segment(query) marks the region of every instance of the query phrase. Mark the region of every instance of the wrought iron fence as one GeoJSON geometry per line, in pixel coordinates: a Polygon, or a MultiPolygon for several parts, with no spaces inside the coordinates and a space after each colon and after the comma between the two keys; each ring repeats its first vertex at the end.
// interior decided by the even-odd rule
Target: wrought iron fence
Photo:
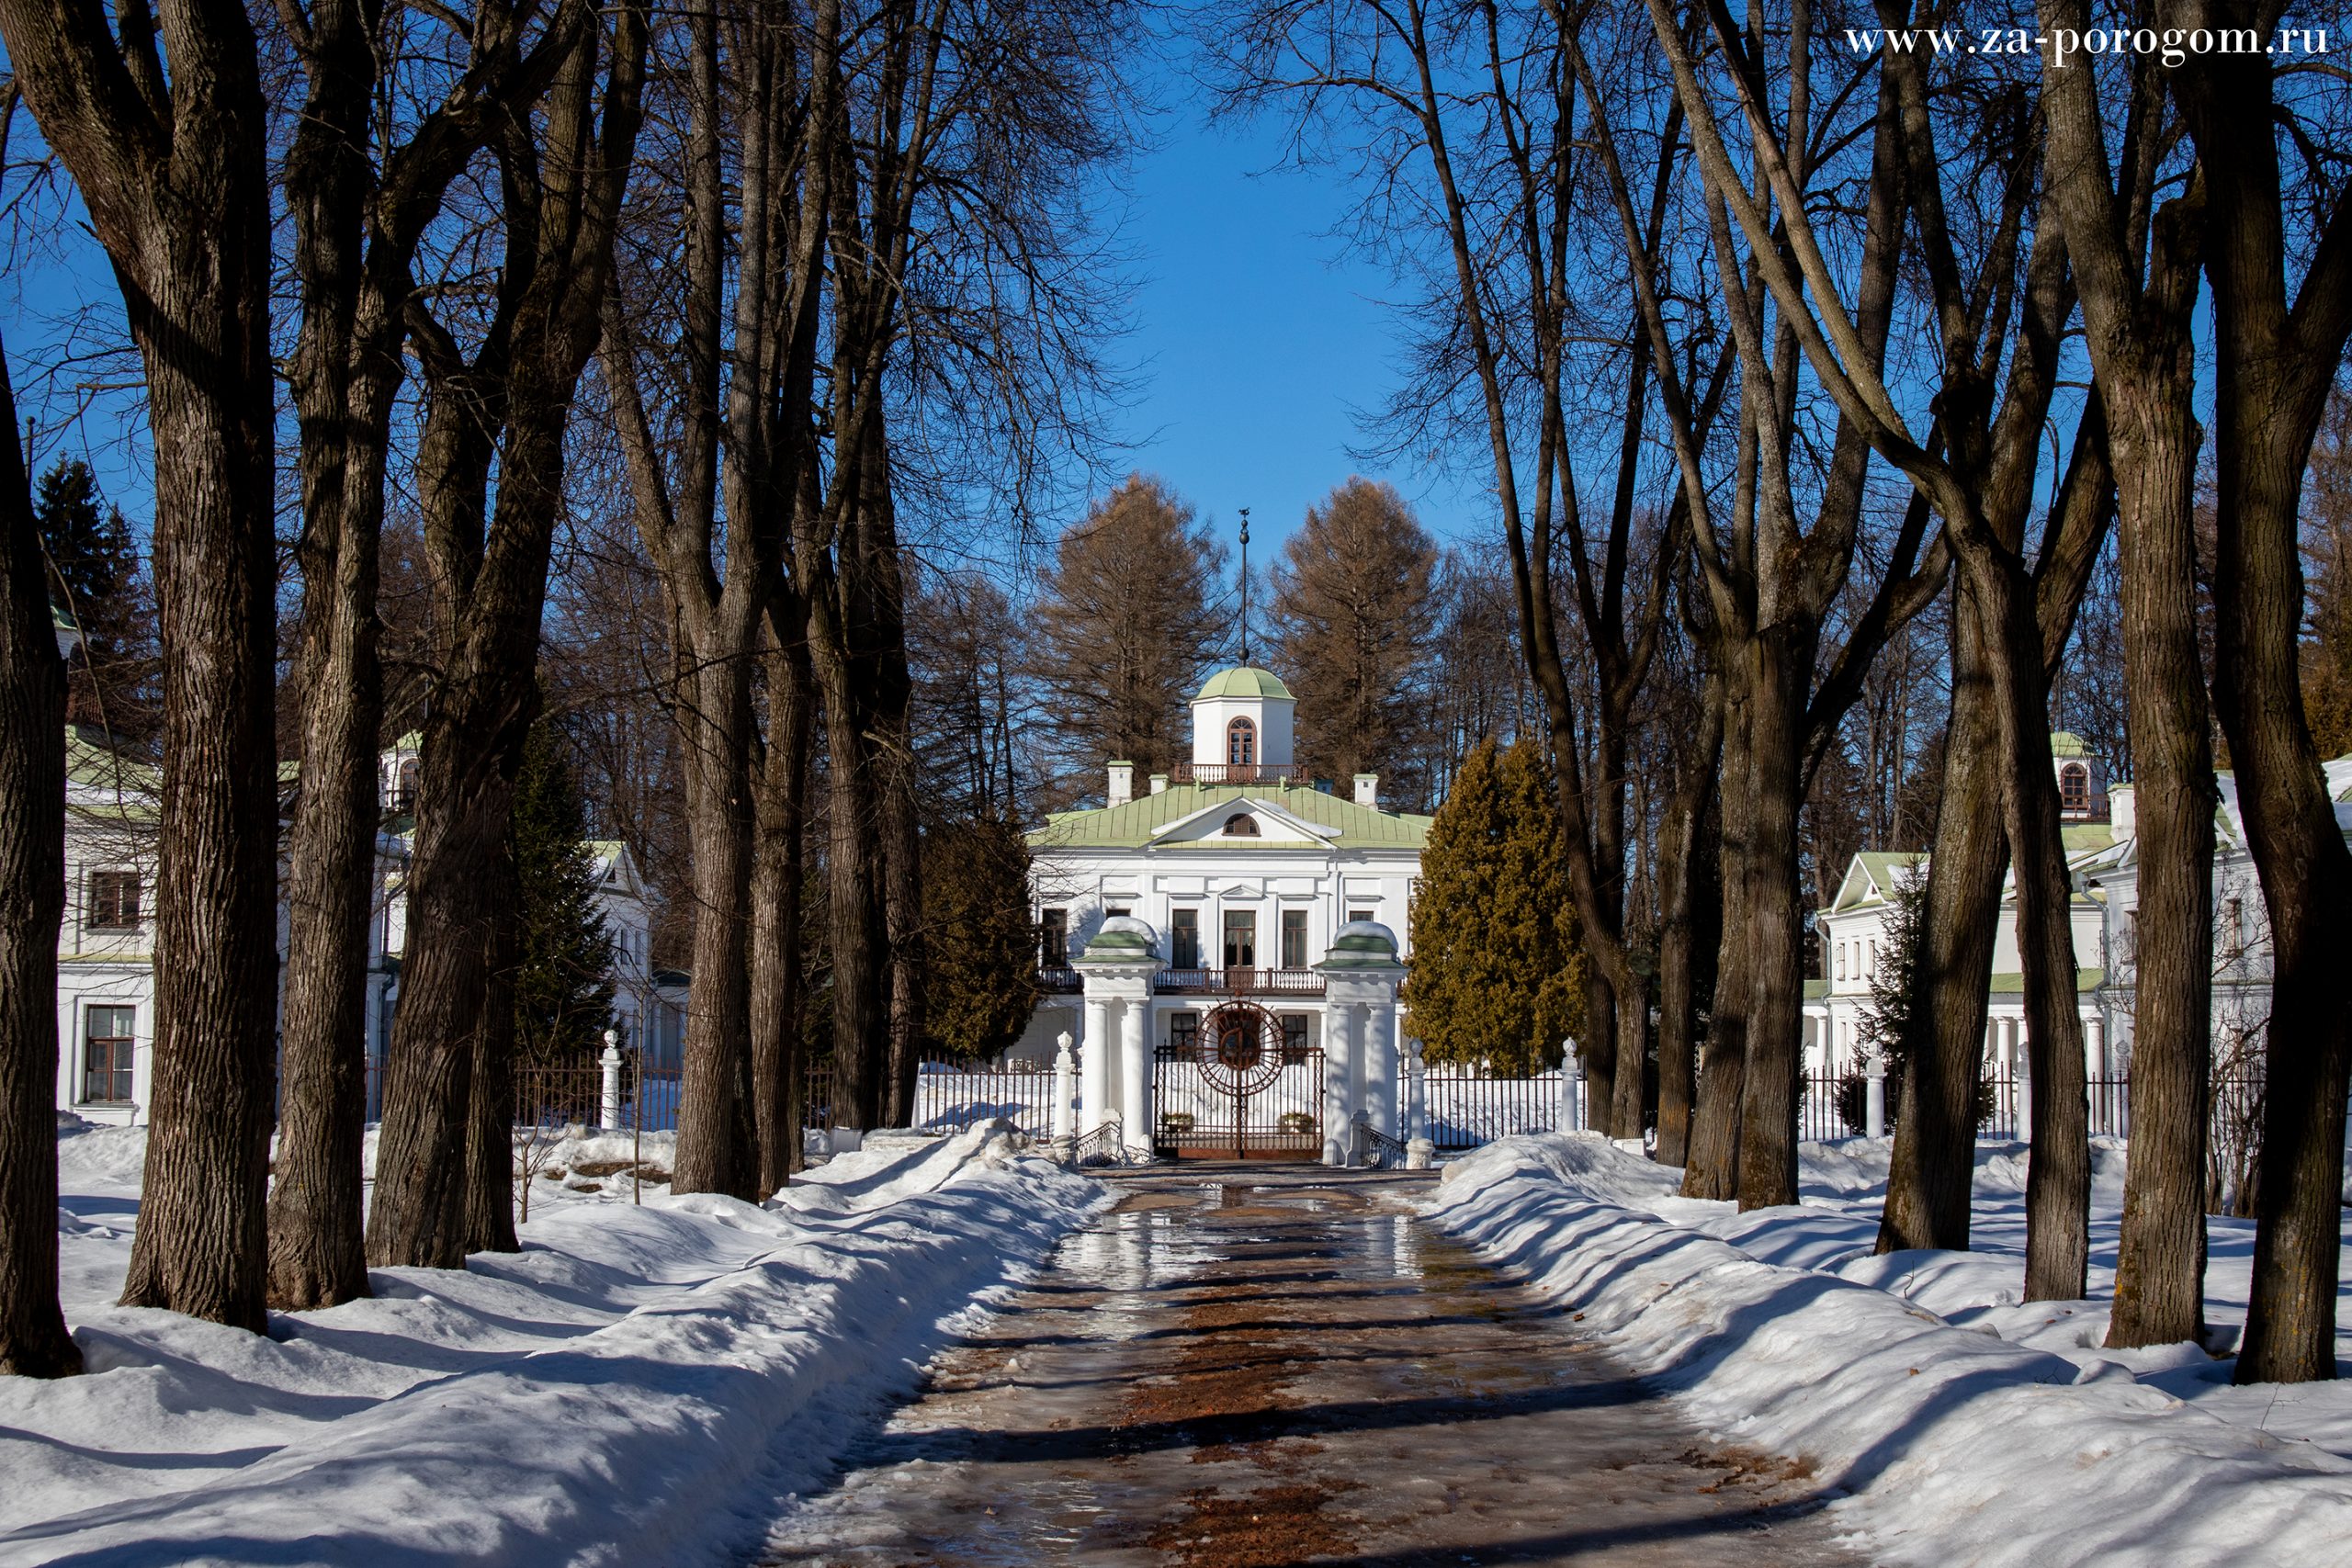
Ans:
{"type": "Polygon", "coordinates": [[[1014,1122],[1023,1134],[1038,1139],[1053,1135],[1053,1099],[1057,1074],[1053,1069],[1017,1065],[996,1066],[967,1066],[926,1061],[918,1072],[915,1088],[915,1126],[927,1131],[953,1131],[1000,1118],[1014,1122]]]}
{"type": "Polygon", "coordinates": [[[1481,1075],[1467,1069],[1431,1067],[1424,1073],[1429,1135],[1439,1151],[1459,1151],[1517,1134],[1555,1130],[1568,1123],[1562,1117],[1562,1096],[1568,1083],[1564,1074],[1556,1071],[1527,1077],[1500,1077],[1481,1075]]]}
{"type": "MultiPolygon", "coordinates": [[[[2251,1173],[2260,1135],[2264,1085],[2258,1074],[2242,1072],[2220,1075],[2210,1083],[2210,1145],[2213,1152],[2215,1188],[2238,1191],[2240,1175],[2251,1173]]],[[[1822,1141],[1862,1135],[1866,1128],[1866,1089],[1859,1074],[1805,1075],[1799,1080],[1799,1134],[1802,1139],[1822,1141]]],[[[1998,1142],[2028,1141],[2029,1088],[2013,1071],[1993,1071],[1981,1079],[1977,1137],[1998,1142]]],[[[2130,1080],[2127,1075],[2093,1077],[2086,1084],[2088,1131],[2094,1136],[2129,1137],[2131,1130],[2130,1080]]],[[[1891,1133],[1900,1114],[1895,1085],[1890,1080],[1885,1105],[1885,1126],[1891,1133]]]]}

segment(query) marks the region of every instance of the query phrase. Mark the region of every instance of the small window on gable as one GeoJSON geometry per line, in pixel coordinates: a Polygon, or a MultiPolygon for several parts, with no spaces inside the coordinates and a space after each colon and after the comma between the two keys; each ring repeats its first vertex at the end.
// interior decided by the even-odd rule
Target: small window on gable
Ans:
{"type": "Polygon", "coordinates": [[[141,875],[137,871],[105,870],[89,873],[85,921],[92,929],[125,931],[138,928],[141,919],[141,875]]]}
{"type": "Polygon", "coordinates": [[[1228,763],[1237,766],[1255,765],[1257,752],[1255,726],[1250,719],[1237,717],[1228,725],[1228,763]]]}
{"type": "Polygon", "coordinates": [[[1255,817],[1248,813],[1238,813],[1226,819],[1223,830],[1226,837],[1261,837],[1261,830],[1255,817]]]}
{"type": "Polygon", "coordinates": [[[2063,808],[2071,812],[2087,812],[2091,807],[2089,772],[2081,763],[2068,763],[2060,772],[2060,786],[2063,808]]]}

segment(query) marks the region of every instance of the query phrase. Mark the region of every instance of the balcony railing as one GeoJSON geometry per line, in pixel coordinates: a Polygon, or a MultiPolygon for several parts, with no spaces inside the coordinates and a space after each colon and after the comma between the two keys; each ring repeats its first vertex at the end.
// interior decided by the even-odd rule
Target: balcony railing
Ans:
{"type": "Polygon", "coordinates": [[[1075,968],[1065,965],[1042,965],[1038,972],[1040,989],[1048,994],[1074,994],[1082,991],[1082,979],[1075,968]]]}
{"type": "Polygon", "coordinates": [[[1172,968],[1161,971],[1154,979],[1155,990],[1163,993],[1241,996],[1264,995],[1321,996],[1325,991],[1324,976],[1312,968],[1279,968],[1229,967],[1226,968],[1172,968]]]}
{"type": "Polygon", "coordinates": [[[1172,783],[1210,785],[1220,784],[1285,784],[1293,773],[1290,766],[1252,763],[1202,763],[1180,761],[1171,765],[1170,775],[1172,783]]]}

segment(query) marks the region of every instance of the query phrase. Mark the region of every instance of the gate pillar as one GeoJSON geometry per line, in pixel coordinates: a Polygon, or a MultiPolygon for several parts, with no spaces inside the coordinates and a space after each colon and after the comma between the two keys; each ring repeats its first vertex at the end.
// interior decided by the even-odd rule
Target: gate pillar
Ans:
{"type": "Polygon", "coordinates": [[[1362,1110],[1374,1128],[1392,1139],[1397,1135],[1396,1091],[1397,1066],[1396,998],[1405,973],[1393,931],[1377,921],[1352,921],[1341,927],[1324,960],[1315,966],[1323,976],[1333,1024],[1336,1037],[1327,1045],[1325,1128],[1327,1163],[1339,1163],[1342,1132],[1362,1110]],[[1340,1105],[1333,1107],[1331,1089],[1337,1086],[1340,1105]]]}
{"type": "Polygon", "coordinates": [[[1122,1123],[1118,1141],[1129,1158],[1150,1159],[1152,1147],[1152,1071],[1146,1028],[1155,975],[1165,966],[1158,953],[1158,936],[1147,923],[1132,917],[1114,916],[1105,921],[1072,964],[1081,976],[1085,1007],[1086,1037],[1082,1068],[1081,1135],[1089,1134],[1112,1119],[1122,1123]]]}

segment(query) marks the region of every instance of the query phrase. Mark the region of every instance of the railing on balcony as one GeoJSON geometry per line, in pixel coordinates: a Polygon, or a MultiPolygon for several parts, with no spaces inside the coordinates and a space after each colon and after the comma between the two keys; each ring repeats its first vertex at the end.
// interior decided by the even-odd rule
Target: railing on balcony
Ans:
{"type": "Polygon", "coordinates": [[[1040,989],[1048,994],[1077,994],[1082,990],[1082,978],[1075,968],[1066,965],[1041,965],[1038,974],[1040,989]]]}
{"type": "Polygon", "coordinates": [[[1292,766],[1251,763],[1202,763],[1181,761],[1171,764],[1170,781],[1179,784],[1286,784],[1292,773],[1292,766]]]}
{"type": "Polygon", "coordinates": [[[1324,976],[1312,968],[1173,968],[1161,971],[1154,979],[1155,990],[1164,993],[1245,996],[1259,995],[1321,996],[1324,992],[1324,976]]]}

